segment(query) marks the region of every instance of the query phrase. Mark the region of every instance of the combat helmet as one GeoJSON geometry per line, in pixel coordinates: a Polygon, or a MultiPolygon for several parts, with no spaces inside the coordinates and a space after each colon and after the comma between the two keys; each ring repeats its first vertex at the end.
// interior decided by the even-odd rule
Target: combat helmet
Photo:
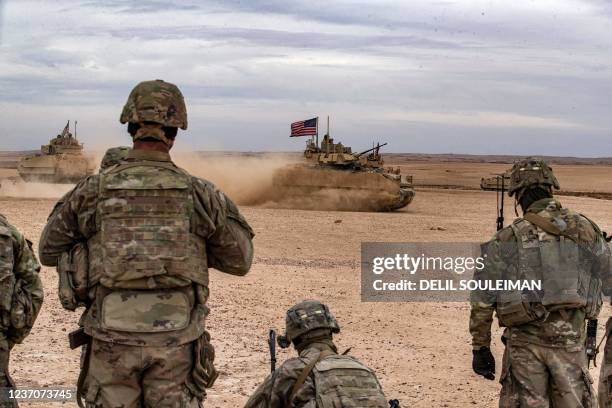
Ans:
{"type": "Polygon", "coordinates": [[[287,311],[286,318],[286,331],[284,336],[279,336],[278,341],[279,345],[284,348],[288,347],[294,341],[307,333],[317,330],[323,329],[322,331],[328,330],[332,333],[340,333],[340,328],[335,318],[326,305],[316,300],[307,300],[293,306],[287,311]]]}
{"type": "Polygon", "coordinates": [[[510,173],[510,185],[508,191],[510,196],[516,195],[516,199],[520,199],[522,193],[525,189],[539,186],[551,190],[553,188],[558,190],[560,186],[558,181],[553,173],[552,168],[543,159],[534,157],[528,157],[524,159],[516,161],[513,166],[510,173]]]}
{"type": "MultiPolygon", "coordinates": [[[[139,83],[131,92],[124,107],[120,117],[121,124],[129,123],[140,124],[151,123],[167,127],[179,128],[186,130],[188,125],[186,108],[183,95],[176,85],[157,79],[159,80],[146,81],[139,83]]],[[[161,132],[153,132],[152,136],[166,142],[164,135],[156,136],[161,132]]]]}

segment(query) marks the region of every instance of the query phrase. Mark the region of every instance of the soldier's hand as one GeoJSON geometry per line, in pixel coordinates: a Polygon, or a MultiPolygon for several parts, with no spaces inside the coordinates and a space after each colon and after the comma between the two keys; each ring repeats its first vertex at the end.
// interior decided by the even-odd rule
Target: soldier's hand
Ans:
{"type": "Polygon", "coordinates": [[[489,380],[495,380],[495,360],[493,355],[488,347],[484,347],[478,350],[473,350],[473,359],[472,366],[473,370],[476,374],[480,375],[489,380]]]}

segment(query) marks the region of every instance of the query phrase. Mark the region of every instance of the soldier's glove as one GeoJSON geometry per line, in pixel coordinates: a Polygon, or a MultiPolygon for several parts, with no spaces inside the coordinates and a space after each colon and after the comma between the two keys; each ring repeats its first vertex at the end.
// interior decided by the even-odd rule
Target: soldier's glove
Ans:
{"type": "Polygon", "coordinates": [[[489,380],[495,380],[495,360],[493,355],[488,347],[484,347],[478,350],[473,350],[473,359],[472,366],[473,370],[476,374],[480,375],[489,380]]]}

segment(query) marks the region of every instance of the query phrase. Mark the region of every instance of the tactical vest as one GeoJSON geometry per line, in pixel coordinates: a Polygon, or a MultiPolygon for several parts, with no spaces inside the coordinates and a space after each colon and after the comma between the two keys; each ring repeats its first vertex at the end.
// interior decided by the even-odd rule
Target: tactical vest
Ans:
{"type": "Polygon", "coordinates": [[[349,408],[387,408],[388,404],[378,380],[372,371],[355,359],[349,356],[335,354],[326,357],[318,362],[313,369],[314,384],[316,396],[316,408],[334,408],[338,407],[349,408]]]}
{"type": "MultiPolygon", "coordinates": [[[[518,267],[507,267],[502,274],[502,279],[512,281],[541,281],[541,290],[525,292],[520,289],[499,292],[497,300],[497,315],[501,326],[512,327],[531,322],[545,319],[549,312],[558,310],[584,308],[588,319],[596,318],[602,305],[602,283],[599,277],[592,275],[593,257],[585,243],[580,243],[570,237],[553,235],[521,218],[511,225],[516,241],[518,253],[518,267]]],[[[550,221],[554,220],[553,215],[547,211],[541,211],[538,215],[550,221]]],[[[568,215],[567,210],[563,210],[557,221],[563,225],[563,215],[568,215]]]]}
{"type": "Polygon", "coordinates": [[[98,234],[93,239],[93,246],[99,248],[100,252],[94,251],[90,245],[90,254],[100,253],[100,257],[90,264],[90,277],[108,288],[151,289],[184,286],[192,282],[208,286],[208,276],[205,241],[191,231],[191,221],[194,211],[191,177],[170,163],[138,161],[133,163],[121,164],[112,168],[100,175],[100,191],[96,216],[98,234]]]}
{"type": "Polygon", "coordinates": [[[203,320],[208,312],[205,305],[208,291],[208,274],[205,241],[191,231],[194,209],[191,176],[168,162],[144,161],[126,162],[108,169],[99,175],[99,197],[96,212],[97,234],[88,241],[89,253],[89,287],[97,285],[95,298],[89,314],[94,336],[108,341],[119,337],[127,345],[133,341],[128,334],[132,333],[138,344],[156,344],[164,341],[164,333],[171,332],[175,341],[180,344],[196,338],[203,330],[203,320]]]}

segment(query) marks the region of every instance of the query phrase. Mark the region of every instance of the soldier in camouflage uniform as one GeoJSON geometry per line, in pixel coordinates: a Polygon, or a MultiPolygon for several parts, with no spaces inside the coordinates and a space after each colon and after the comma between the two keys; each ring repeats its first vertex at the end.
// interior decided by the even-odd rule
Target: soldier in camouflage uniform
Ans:
{"type": "MultiPolygon", "coordinates": [[[[605,326],[605,334],[606,340],[604,350],[603,360],[601,364],[598,389],[599,408],[612,408],[612,317],[609,317],[605,326]]],[[[608,296],[612,296],[612,256],[610,262],[610,272],[603,280],[604,293],[608,296]]]]}
{"type": "MultiPolygon", "coordinates": [[[[4,216],[0,214],[0,322],[1,326],[0,335],[0,388],[15,387],[9,374],[9,354],[14,345],[22,342],[29,333],[40,310],[43,299],[43,289],[39,274],[40,266],[32,250],[31,243],[14,227],[7,220],[4,216]]],[[[0,407],[16,407],[18,403],[0,402],[0,407]]]]}
{"type": "Polygon", "coordinates": [[[541,159],[529,158],[515,163],[512,169],[509,192],[521,207],[524,215],[496,234],[494,238],[483,246],[485,269],[475,272],[475,280],[541,280],[542,290],[535,293],[518,290],[472,292],[472,304],[470,321],[473,349],[473,368],[476,373],[490,380],[495,379],[495,361],[490,349],[492,319],[495,311],[501,326],[506,328],[502,339],[506,346],[502,365],[500,407],[561,408],[592,407],[597,405],[588,368],[585,347],[585,319],[596,319],[602,303],[601,277],[609,272],[610,251],[599,228],[586,217],[561,206],[560,202],[553,198],[552,190],[560,188],[551,168],[541,159]]]}
{"type": "Polygon", "coordinates": [[[84,380],[79,390],[89,407],[198,407],[205,396],[205,390],[218,377],[213,365],[214,351],[206,329],[209,267],[240,277],[249,271],[253,256],[252,231],[234,203],[209,182],[190,175],[172,163],[169,153],[178,129],[187,129],[187,117],[183,96],[175,85],[160,80],[141,82],[132,91],[121,115],[120,123],[128,123],[128,131],[134,140],[133,149],[117,163],[81,181],[52,213],[40,239],[40,255],[42,264],[55,266],[61,256],[79,244],[87,246],[87,310],[81,322],[87,334],[92,338],[82,362],[81,376],[84,380]]]}
{"type": "Polygon", "coordinates": [[[338,323],[326,305],[314,300],[307,300],[296,305],[288,310],[286,318],[286,335],[278,338],[280,347],[288,347],[292,342],[300,357],[290,359],[266,378],[246,403],[245,408],[298,408],[302,407],[315,408],[355,407],[366,408],[384,408],[388,407],[383,391],[374,373],[368,368],[354,358],[347,355],[339,355],[331,335],[340,331],[338,323]]]}

